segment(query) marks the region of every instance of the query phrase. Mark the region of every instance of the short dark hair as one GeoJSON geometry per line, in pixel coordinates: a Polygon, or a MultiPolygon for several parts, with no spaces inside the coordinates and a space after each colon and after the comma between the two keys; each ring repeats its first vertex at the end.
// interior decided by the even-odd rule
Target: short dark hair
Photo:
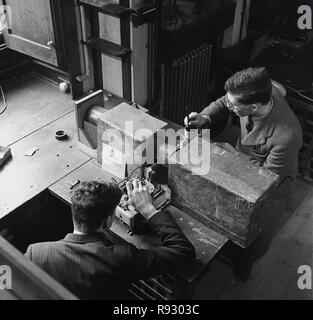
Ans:
{"type": "Polygon", "coordinates": [[[116,183],[102,183],[93,181],[95,182],[83,182],[73,189],[71,196],[73,221],[77,227],[84,232],[94,232],[100,228],[102,222],[108,218],[119,203],[123,193],[116,183]]]}
{"type": "Polygon", "coordinates": [[[226,81],[225,86],[225,90],[231,94],[239,97],[238,102],[244,105],[259,104],[265,104],[269,103],[271,98],[272,92],[272,83],[269,77],[265,68],[249,68],[239,72],[235,74],[226,81]]]}

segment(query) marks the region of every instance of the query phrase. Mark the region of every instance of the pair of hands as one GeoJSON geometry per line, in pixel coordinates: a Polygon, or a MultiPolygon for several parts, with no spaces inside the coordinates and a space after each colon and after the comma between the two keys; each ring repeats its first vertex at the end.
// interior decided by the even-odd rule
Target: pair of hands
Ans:
{"type": "Polygon", "coordinates": [[[134,180],[126,184],[127,192],[130,204],[132,204],[146,220],[148,220],[158,212],[154,205],[153,200],[151,196],[148,192],[146,187],[142,185],[142,182],[137,179],[134,180]]]}

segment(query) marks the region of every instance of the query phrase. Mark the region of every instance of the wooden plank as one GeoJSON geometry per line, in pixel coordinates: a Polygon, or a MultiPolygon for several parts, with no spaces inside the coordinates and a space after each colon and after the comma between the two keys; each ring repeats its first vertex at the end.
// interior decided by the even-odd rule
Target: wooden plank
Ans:
{"type": "Polygon", "coordinates": [[[121,45],[121,37],[120,24],[120,20],[118,17],[108,16],[107,14],[103,14],[99,13],[99,21],[100,27],[99,25],[100,31],[100,38],[114,43],[118,45],[121,45]]]}
{"type": "Polygon", "coordinates": [[[71,202],[70,197],[71,190],[70,189],[71,185],[77,181],[109,181],[113,176],[106,172],[102,170],[100,166],[93,159],[72,172],[65,176],[59,181],[49,187],[49,191],[55,195],[68,204],[72,203],[71,202]]]}
{"type": "Polygon", "coordinates": [[[12,146],[12,159],[7,162],[0,170],[0,219],[29,200],[33,198],[66,175],[90,160],[90,157],[80,152],[77,147],[77,132],[74,111],[20,141],[12,146]],[[59,130],[65,130],[70,138],[64,141],[57,141],[54,134],[59,130]],[[27,157],[24,155],[25,151],[35,146],[40,150],[32,157],[27,157]]]}
{"type": "Polygon", "coordinates": [[[8,108],[5,113],[0,116],[0,145],[4,146],[8,146],[57,119],[73,110],[74,106],[70,96],[60,92],[57,86],[34,74],[29,77],[19,81],[10,87],[6,88],[5,92],[8,108]]]}
{"type": "Polygon", "coordinates": [[[17,299],[30,300],[76,300],[77,298],[38,267],[31,262],[18,251],[10,244],[1,237],[0,238],[0,265],[5,265],[11,268],[12,274],[12,290],[4,292],[0,291],[0,298],[13,300],[17,299]]]}
{"type": "MultiPolygon", "coordinates": [[[[133,87],[131,70],[132,66],[132,59],[131,55],[127,55],[122,58],[122,74],[123,80],[122,78],[123,88],[123,98],[130,103],[134,101],[132,94],[132,87],[133,87]]],[[[130,30],[130,16],[126,15],[121,17],[120,21],[121,39],[121,45],[124,47],[129,48],[131,47],[130,30]]],[[[130,7],[130,0],[120,0],[120,4],[126,7],[130,7]]]]}
{"type": "Polygon", "coordinates": [[[104,54],[101,55],[102,65],[102,71],[101,71],[103,79],[103,89],[119,97],[123,97],[123,89],[122,66],[122,59],[109,56],[108,56],[104,54]],[[113,73],[114,77],[111,76],[113,73]]]}
{"type": "MultiPolygon", "coordinates": [[[[179,273],[185,279],[192,282],[200,276],[208,264],[225,244],[228,240],[228,239],[201,224],[174,207],[170,207],[168,210],[176,222],[195,247],[198,262],[196,262],[191,266],[179,273]]],[[[70,187],[76,180],[85,181],[109,181],[113,178],[119,181],[117,178],[104,171],[96,164],[92,161],[90,161],[65,177],[50,187],[49,190],[55,195],[70,205],[70,187]]],[[[160,241],[155,236],[138,234],[131,236],[127,231],[127,227],[116,221],[115,221],[111,229],[112,234],[117,237],[122,242],[126,241],[126,242],[134,244],[137,248],[146,249],[160,245],[160,241]]]]}
{"type": "Polygon", "coordinates": [[[132,95],[135,102],[140,105],[146,106],[148,102],[148,80],[149,76],[148,53],[149,48],[148,29],[147,23],[141,26],[135,27],[131,23],[131,39],[132,61],[132,73],[133,91],[132,95]]]}
{"type": "Polygon", "coordinates": [[[84,9],[80,10],[80,7],[76,6],[76,3],[69,1],[63,1],[59,0],[61,4],[61,12],[60,16],[63,25],[59,28],[63,27],[62,38],[67,40],[64,44],[64,50],[63,54],[66,58],[67,68],[69,71],[69,75],[73,99],[76,99],[80,97],[86,92],[95,87],[93,77],[93,64],[91,60],[91,50],[85,50],[80,41],[85,40],[88,35],[89,37],[89,25],[85,18],[85,13],[84,9]]]}
{"type": "Polygon", "coordinates": [[[98,38],[91,38],[84,42],[84,44],[92,48],[92,49],[100,51],[112,57],[122,57],[128,54],[130,54],[131,50],[129,48],[125,48],[112,42],[98,38]]]}
{"type": "Polygon", "coordinates": [[[0,293],[0,301],[4,301],[2,300],[9,301],[14,301],[19,299],[10,291],[8,290],[1,290],[0,293]]]}
{"type": "Polygon", "coordinates": [[[91,1],[89,0],[80,0],[79,3],[90,8],[111,16],[118,17],[128,13],[129,9],[119,5],[120,4],[112,3],[108,3],[108,1],[104,0],[91,1]]]}

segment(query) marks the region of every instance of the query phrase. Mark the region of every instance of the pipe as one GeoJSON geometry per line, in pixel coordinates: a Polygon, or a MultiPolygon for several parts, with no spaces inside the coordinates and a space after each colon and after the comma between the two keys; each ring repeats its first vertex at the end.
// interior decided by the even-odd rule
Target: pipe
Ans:
{"type": "Polygon", "coordinates": [[[97,121],[106,111],[107,110],[102,107],[98,106],[92,106],[88,111],[86,115],[86,121],[91,124],[95,126],[97,126],[97,121]]]}

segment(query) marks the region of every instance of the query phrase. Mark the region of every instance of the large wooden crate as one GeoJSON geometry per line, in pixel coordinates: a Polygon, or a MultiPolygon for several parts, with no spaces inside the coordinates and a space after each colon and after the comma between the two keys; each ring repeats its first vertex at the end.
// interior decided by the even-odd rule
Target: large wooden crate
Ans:
{"type": "Polygon", "coordinates": [[[271,206],[275,191],[278,176],[268,171],[254,165],[249,162],[245,154],[228,152],[206,141],[195,139],[179,153],[173,156],[169,168],[169,185],[172,191],[172,204],[212,229],[225,235],[243,248],[248,247],[257,237],[263,229],[271,211],[271,206]],[[197,175],[192,172],[198,170],[197,166],[188,163],[189,147],[196,143],[201,143],[203,160],[210,164],[210,172],[197,175]]]}

